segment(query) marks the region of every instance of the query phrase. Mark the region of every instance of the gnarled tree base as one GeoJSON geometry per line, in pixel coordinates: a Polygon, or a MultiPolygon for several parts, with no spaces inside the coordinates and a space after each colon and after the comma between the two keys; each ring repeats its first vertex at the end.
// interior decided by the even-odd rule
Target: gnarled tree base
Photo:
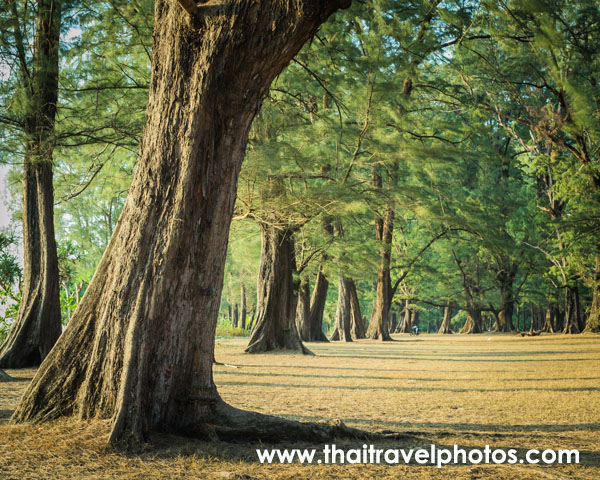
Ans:
{"type": "Polygon", "coordinates": [[[368,439],[377,438],[376,434],[349,427],[339,420],[331,423],[308,423],[295,421],[255,412],[240,410],[220,400],[214,407],[214,415],[206,422],[184,432],[173,432],[213,441],[241,442],[256,441],[272,442],[297,441],[323,442],[336,438],[368,439]]]}
{"type": "Polygon", "coordinates": [[[468,311],[467,319],[463,327],[459,333],[462,334],[474,334],[483,332],[482,327],[482,322],[481,315],[480,311],[468,311]]]}
{"type": "Polygon", "coordinates": [[[252,335],[252,341],[245,350],[246,353],[263,353],[271,351],[288,351],[291,353],[298,353],[310,355],[314,355],[299,339],[298,335],[290,334],[288,340],[282,344],[275,343],[264,335],[252,335]]]}

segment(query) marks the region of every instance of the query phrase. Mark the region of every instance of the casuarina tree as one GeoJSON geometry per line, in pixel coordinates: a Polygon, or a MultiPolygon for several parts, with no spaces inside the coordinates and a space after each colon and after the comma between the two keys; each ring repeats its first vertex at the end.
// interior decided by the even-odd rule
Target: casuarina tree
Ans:
{"type": "Polygon", "coordinates": [[[271,83],[303,45],[336,9],[349,6],[349,0],[276,0],[252,2],[211,2],[198,6],[190,0],[156,0],[151,82],[147,116],[136,173],[116,228],[88,289],[65,331],[36,374],[14,414],[13,421],[41,421],[72,413],[82,418],[100,417],[113,419],[110,441],[138,440],[154,429],[223,438],[245,432],[246,437],[301,436],[292,422],[241,412],[225,404],[219,397],[212,376],[214,342],[229,228],[236,194],[238,176],[247,143],[249,128],[271,83]],[[264,425],[278,425],[276,435],[264,425]]]}

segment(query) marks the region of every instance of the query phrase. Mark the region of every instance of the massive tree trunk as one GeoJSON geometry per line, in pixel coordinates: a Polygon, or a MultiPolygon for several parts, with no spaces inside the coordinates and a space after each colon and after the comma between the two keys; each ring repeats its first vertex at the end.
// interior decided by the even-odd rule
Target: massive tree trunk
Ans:
{"type": "MultiPolygon", "coordinates": [[[[242,413],[221,401],[213,381],[212,368],[216,325],[221,294],[228,235],[239,174],[251,123],[271,82],[332,12],[350,2],[305,0],[291,1],[229,2],[199,6],[187,1],[189,15],[174,0],[158,0],[155,5],[152,75],[146,122],[138,165],[122,214],[95,274],[66,331],[39,368],[12,417],[14,421],[43,420],[73,413],[84,418],[98,417],[115,419],[109,441],[140,440],[148,431],[159,430],[226,438],[228,427],[247,428],[246,436],[272,436],[285,422],[272,423],[269,417],[242,413]]],[[[260,322],[254,330],[260,332],[265,324],[260,322]]],[[[287,427],[298,436],[297,428],[287,427]]]]}
{"type": "Polygon", "coordinates": [[[240,327],[245,330],[246,328],[247,305],[246,304],[246,293],[244,284],[242,282],[240,291],[241,289],[240,296],[241,294],[240,302],[241,300],[240,313],[240,327]]]}
{"type": "Polygon", "coordinates": [[[39,0],[37,8],[37,22],[33,56],[33,67],[26,71],[25,64],[21,65],[24,87],[28,96],[24,121],[25,148],[23,186],[23,213],[24,280],[20,307],[16,321],[0,350],[0,367],[11,368],[37,366],[49,353],[61,333],[61,322],[58,265],[53,219],[53,173],[54,125],[58,92],[58,77],[59,43],[61,19],[61,1],[39,0]]]}
{"type": "Polygon", "coordinates": [[[296,325],[296,311],[299,287],[297,276],[293,234],[292,229],[281,229],[272,225],[261,224],[261,235],[262,241],[261,256],[257,286],[257,317],[246,352],[255,353],[282,349],[297,350],[304,353],[310,353],[302,344],[296,325]]]}
{"type": "Polygon", "coordinates": [[[353,279],[348,279],[348,291],[350,296],[351,316],[350,327],[351,335],[353,340],[366,338],[366,328],[364,318],[363,318],[358,297],[356,285],[353,279]]]}
{"type": "Polygon", "coordinates": [[[439,334],[451,334],[453,333],[451,329],[450,324],[452,317],[452,307],[449,301],[444,309],[443,319],[440,327],[438,331],[439,334]]]}
{"type": "Polygon", "coordinates": [[[336,314],[336,323],[334,331],[330,337],[330,341],[343,341],[350,342],[352,341],[351,328],[351,299],[349,289],[349,279],[342,274],[338,275],[338,298],[336,314]]]}
{"type": "Polygon", "coordinates": [[[389,333],[389,313],[391,305],[392,287],[390,274],[391,248],[393,232],[394,212],[393,205],[388,201],[383,218],[377,219],[376,226],[377,240],[379,240],[379,254],[380,258],[379,263],[375,306],[369,323],[369,327],[367,331],[367,337],[384,341],[388,341],[392,339],[389,333]]]}
{"type": "Polygon", "coordinates": [[[323,331],[323,317],[329,283],[320,266],[317,275],[310,302],[310,334],[309,341],[317,342],[322,341],[329,341],[323,331]]]}
{"type": "Polygon", "coordinates": [[[300,282],[296,314],[296,324],[300,337],[302,341],[310,341],[310,286],[308,277],[303,277],[300,282]]]}
{"type": "Polygon", "coordinates": [[[472,308],[467,311],[467,319],[463,327],[459,333],[464,334],[469,334],[482,333],[482,322],[481,311],[476,308],[472,308]]]}

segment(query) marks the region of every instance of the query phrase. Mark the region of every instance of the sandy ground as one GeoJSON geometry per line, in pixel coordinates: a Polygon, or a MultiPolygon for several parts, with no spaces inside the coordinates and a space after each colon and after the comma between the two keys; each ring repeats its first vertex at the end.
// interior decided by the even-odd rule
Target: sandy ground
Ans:
{"type": "MultiPolygon", "coordinates": [[[[599,479],[600,475],[600,336],[594,335],[569,336],[553,335],[529,338],[495,334],[466,336],[396,335],[397,342],[360,341],[349,344],[307,344],[316,356],[304,356],[284,353],[249,355],[242,353],[247,339],[218,339],[216,359],[228,365],[215,366],[215,380],[223,398],[235,406],[303,421],[329,421],[341,418],[347,425],[371,431],[390,431],[407,433],[406,439],[378,445],[385,448],[429,447],[432,443],[443,446],[516,448],[520,454],[526,449],[580,449],[581,465],[474,465],[437,467],[416,465],[260,465],[254,450],[268,445],[207,443],[171,436],[155,436],[142,453],[126,454],[105,447],[109,424],[105,421],[80,422],[68,419],[41,425],[10,425],[6,423],[34,370],[8,370],[14,381],[0,383],[0,479],[68,478],[183,479],[223,478],[232,479],[334,478],[463,479],[599,479]]],[[[346,448],[361,448],[363,443],[345,442],[346,448]]],[[[311,445],[293,445],[302,449],[311,445]]]]}

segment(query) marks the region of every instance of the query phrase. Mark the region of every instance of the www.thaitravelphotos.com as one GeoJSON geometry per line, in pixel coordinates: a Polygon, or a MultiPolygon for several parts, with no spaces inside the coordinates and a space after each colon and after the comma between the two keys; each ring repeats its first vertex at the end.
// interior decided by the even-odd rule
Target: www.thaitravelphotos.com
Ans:
{"type": "Polygon", "coordinates": [[[270,449],[256,450],[259,461],[264,464],[279,463],[332,464],[407,464],[434,465],[440,468],[446,465],[509,464],[579,464],[579,451],[574,449],[545,450],[531,449],[520,452],[515,449],[507,449],[493,448],[487,445],[483,448],[464,449],[456,445],[452,448],[440,448],[433,444],[429,448],[405,449],[379,449],[372,445],[362,445],[362,448],[351,448],[347,449],[337,448],[335,444],[326,445],[321,449],[270,449]]]}

